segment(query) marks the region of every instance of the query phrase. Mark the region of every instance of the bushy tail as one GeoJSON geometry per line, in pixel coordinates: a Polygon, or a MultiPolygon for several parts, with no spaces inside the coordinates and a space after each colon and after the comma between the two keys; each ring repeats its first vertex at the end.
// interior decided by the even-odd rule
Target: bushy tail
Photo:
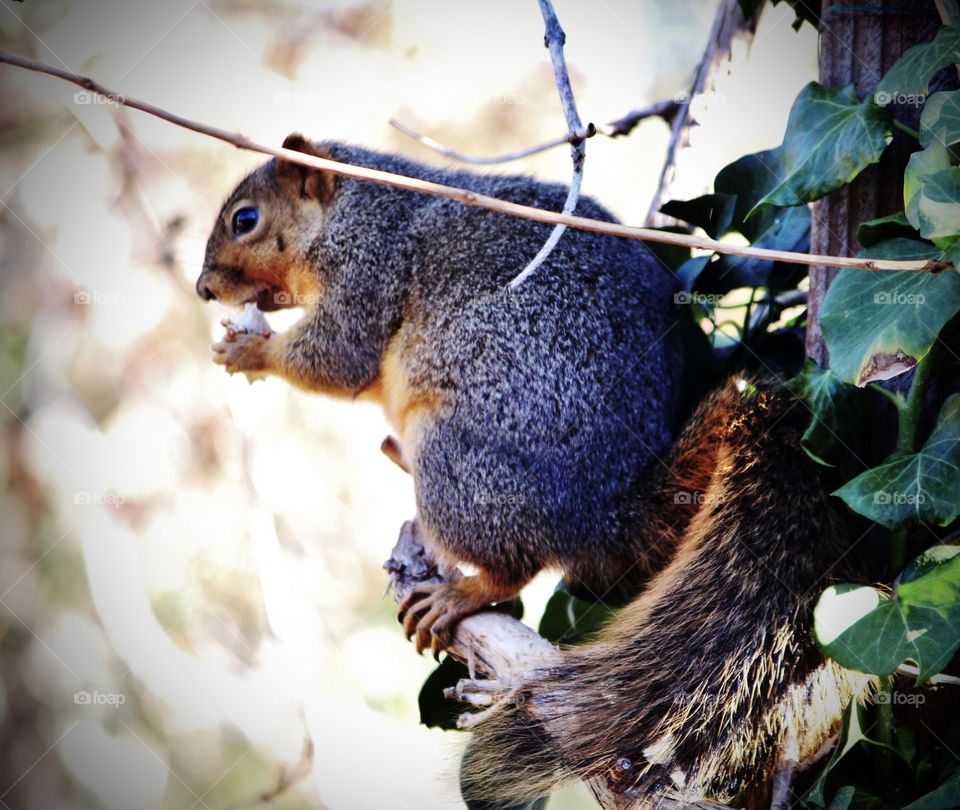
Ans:
{"type": "Polygon", "coordinates": [[[818,653],[812,633],[812,607],[832,568],[846,552],[845,533],[798,441],[810,417],[804,406],[776,386],[732,380],[719,399],[714,397],[692,418],[677,447],[691,449],[701,442],[713,465],[705,491],[694,493],[698,508],[684,525],[670,558],[637,599],[619,613],[596,641],[567,652],[561,666],[536,673],[515,702],[478,727],[461,774],[465,796],[506,805],[547,795],[566,778],[611,780],[640,807],[666,795],[688,802],[708,800],[751,807],[766,803],[774,770],[780,760],[801,761],[813,753],[836,728],[846,702],[866,688],[867,678],[845,672],[818,653]],[[715,418],[718,401],[732,405],[723,420],[715,418]]]}

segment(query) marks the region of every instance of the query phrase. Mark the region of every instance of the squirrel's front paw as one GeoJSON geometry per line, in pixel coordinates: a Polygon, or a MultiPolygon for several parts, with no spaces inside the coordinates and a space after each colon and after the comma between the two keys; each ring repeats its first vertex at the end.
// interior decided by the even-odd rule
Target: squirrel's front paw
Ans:
{"type": "Polygon", "coordinates": [[[271,349],[273,348],[270,337],[248,332],[235,332],[229,331],[224,339],[212,346],[214,363],[223,365],[229,373],[246,372],[268,372],[273,370],[274,366],[271,349]]]}

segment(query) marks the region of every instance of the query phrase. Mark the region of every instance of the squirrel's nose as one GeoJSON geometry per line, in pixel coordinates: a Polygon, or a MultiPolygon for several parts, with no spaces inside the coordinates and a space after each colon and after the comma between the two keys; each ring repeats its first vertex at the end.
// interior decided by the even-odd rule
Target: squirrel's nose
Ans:
{"type": "Polygon", "coordinates": [[[209,286],[202,282],[202,278],[197,280],[196,289],[199,296],[206,301],[214,300],[216,296],[209,286]]]}

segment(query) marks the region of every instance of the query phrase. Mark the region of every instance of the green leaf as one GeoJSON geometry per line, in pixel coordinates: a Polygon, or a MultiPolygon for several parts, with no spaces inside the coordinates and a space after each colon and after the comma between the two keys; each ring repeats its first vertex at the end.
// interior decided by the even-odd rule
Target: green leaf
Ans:
{"type": "Polygon", "coordinates": [[[717,239],[728,231],[733,221],[736,197],[730,194],[714,193],[687,200],[670,200],[660,208],[662,213],[703,229],[712,238],[717,239]]]}
{"type": "Polygon", "coordinates": [[[538,628],[539,634],[552,643],[575,644],[589,639],[610,619],[614,611],[609,607],[601,603],[592,603],[576,598],[564,590],[558,588],[548,601],[538,628]]]}
{"type": "Polygon", "coordinates": [[[935,143],[947,147],[960,142],[960,90],[936,92],[928,98],[921,113],[920,124],[920,142],[922,146],[927,147],[935,143]]]}
{"type": "Polygon", "coordinates": [[[459,681],[470,677],[468,668],[452,657],[446,656],[425,681],[418,696],[418,704],[421,723],[429,728],[438,728],[446,730],[457,730],[457,719],[465,710],[464,706],[457,701],[448,699],[442,694],[444,689],[455,686],[459,681]]]}
{"type": "Polygon", "coordinates": [[[891,674],[905,660],[913,660],[919,668],[918,680],[922,681],[945,668],[960,645],[960,546],[935,546],[912,563],[903,573],[897,593],[891,600],[872,587],[847,584],[832,586],[822,594],[814,611],[815,634],[823,652],[849,669],[881,675],[891,674]]]}
{"type": "Polygon", "coordinates": [[[827,777],[840,761],[859,743],[869,741],[863,730],[862,714],[863,708],[855,701],[851,701],[848,705],[843,716],[837,742],[827,764],[814,785],[805,797],[806,800],[822,808],[825,804],[824,791],[827,777]]]}
{"type": "MultiPolygon", "coordinates": [[[[692,291],[699,277],[713,257],[713,254],[691,257],[676,269],[676,274],[681,286],[681,290],[687,292],[692,291]]],[[[692,296],[688,297],[680,294],[675,298],[675,303],[691,303],[693,300],[692,296]]]]}
{"type": "Polygon", "coordinates": [[[890,260],[945,260],[945,252],[933,244],[917,239],[899,237],[876,242],[858,252],[857,257],[890,260]]]}
{"type": "Polygon", "coordinates": [[[940,69],[960,60],[960,27],[942,27],[932,42],[911,46],[900,58],[880,81],[875,94],[876,103],[883,106],[892,102],[902,103],[910,99],[918,99],[927,93],[930,80],[940,69]]]}
{"type": "Polygon", "coordinates": [[[870,98],[858,102],[853,84],[840,88],[826,88],[811,82],[800,92],[791,110],[783,143],[777,151],[784,170],[781,182],[763,197],[750,213],[769,205],[788,206],[797,205],[818,199],[850,182],[867,166],[877,162],[893,135],[888,117],[870,98]]]}
{"type": "Polygon", "coordinates": [[[952,263],[956,269],[960,269],[960,235],[955,236],[933,238],[932,241],[942,253],[940,258],[952,263]]]}
{"type": "Polygon", "coordinates": [[[953,810],[960,806],[960,769],[957,769],[942,785],[913,802],[903,808],[903,810],[953,810]]]}
{"type": "Polygon", "coordinates": [[[853,786],[844,786],[838,790],[832,799],[827,810],[848,810],[857,788],[853,786]]]}
{"type": "MultiPolygon", "coordinates": [[[[644,241],[644,244],[653,255],[669,270],[674,271],[690,258],[691,252],[689,248],[678,245],[670,245],[662,243],[644,241]]],[[[668,226],[654,229],[660,231],[671,233],[688,233],[684,227],[668,226]]]]}
{"type": "Polygon", "coordinates": [[[769,230],[780,209],[766,209],[754,214],[748,221],[747,217],[762,197],[781,182],[784,172],[779,148],[746,155],[725,166],[716,176],[714,182],[715,193],[732,196],[736,199],[731,229],[738,231],[752,243],[769,230]]]}
{"type": "Polygon", "coordinates": [[[938,172],[920,177],[920,190],[917,196],[917,209],[921,236],[928,239],[945,238],[954,241],[960,231],[960,167],[952,167],[938,172]]]}
{"type": "Polygon", "coordinates": [[[863,399],[861,389],[844,383],[832,370],[820,368],[813,360],[808,359],[803,370],[787,383],[792,392],[805,400],[813,414],[811,422],[801,440],[802,447],[813,460],[821,464],[832,466],[828,460],[844,446],[840,437],[849,437],[859,423],[859,416],[863,399]]]}
{"type": "Polygon", "coordinates": [[[772,0],[774,6],[778,6],[783,1],[792,8],[796,16],[791,25],[794,31],[799,31],[804,22],[808,22],[815,29],[819,29],[820,25],[820,3],[816,0],[772,0]]]}
{"type": "Polygon", "coordinates": [[[960,274],[951,272],[933,273],[906,271],[889,272],[845,269],[840,271],[824,298],[821,313],[821,327],[830,355],[832,368],[844,381],[861,387],[874,380],[888,379],[913,367],[927,353],[943,326],[960,308],[960,274]]]}
{"type": "Polygon", "coordinates": [[[905,212],[901,211],[890,215],[863,222],[857,227],[857,239],[863,247],[868,247],[881,241],[900,237],[917,238],[917,231],[908,221],[905,212]]]}
{"type": "Polygon", "coordinates": [[[935,428],[919,452],[913,453],[896,452],[883,463],[860,474],[835,492],[851,509],[889,528],[916,523],[931,525],[947,525],[960,514],[960,395],[952,395],[942,406],[935,428]]]}
{"type": "Polygon", "coordinates": [[[756,16],[764,4],[765,0],[738,0],[738,1],[744,20],[751,20],[756,16]]]}
{"type": "Polygon", "coordinates": [[[922,178],[946,169],[950,167],[950,160],[948,151],[939,144],[934,144],[921,151],[911,154],[904,176],[904,202],[906,218],[915,229],[920,230],[919,198],[922,185],[922,178]]]}

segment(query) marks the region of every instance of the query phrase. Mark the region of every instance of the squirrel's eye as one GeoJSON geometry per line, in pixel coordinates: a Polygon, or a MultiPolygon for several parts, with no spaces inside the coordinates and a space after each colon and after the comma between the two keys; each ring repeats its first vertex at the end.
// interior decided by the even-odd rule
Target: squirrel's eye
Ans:
{"type": "Polygon", "coordinates": [[[255,228],[259,220],[259,212],[256,206],[245,206],[236,210],[233,215],[231,223],[232,231],[234,235],[239,236],[249,233],[255,228]]]}

